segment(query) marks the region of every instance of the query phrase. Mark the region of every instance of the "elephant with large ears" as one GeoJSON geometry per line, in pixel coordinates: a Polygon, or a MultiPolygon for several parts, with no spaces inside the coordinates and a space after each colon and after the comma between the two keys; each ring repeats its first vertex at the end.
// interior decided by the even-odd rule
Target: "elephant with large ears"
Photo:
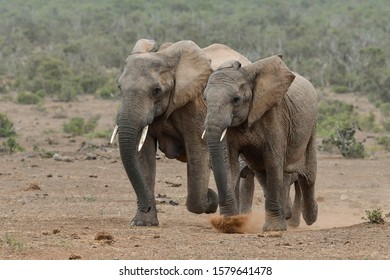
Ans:
{"type": "Polygon", "coordinates": [[[317,96],[313,85],[303,77],[290,71],[280,56],[273,56],[242,67],[240,63],[236,61],[225,63],[210,76],[205,92],[205,96],[207,103],[207,114],[205,122],[205,129],[212,167],[218,191],[221,216],[235,216],[238,212],[238,208],[234,190],[240,171],[238,159],[240,154],[259,179],[263,177],[264,187],[266,218],[263,227],[263,231],[287,230],[285,207],[287,199],[287,188],[290,184],[289,174],[297,173],[297,179],[302,195],[302,214],[306,224],[310,225],[317,220],[318,207],[314,197],[314,188],[317,168],[316,155],[316,141],[317,96]]]}
{"type": "Polygon", "coordinates": [[[205,49],[201,49],[191,41],[163,44],[157,52],[152,51],[155,44],[153,40],[140,39],[135,45],[130,56],[126,59],[123,71],[118,80],[118,85],[122,95],[122,105],[118,115],[117,126],[113,136],[118,132],[120,153],[123,165],[136,194],[138,207],[131,224],[137,226],[158,226],[158,222],[155,196],[156,156],[157,146],[169,158],[187,162],[187,188],[188,192],[186,204],[188,210],[194,213],[214,213],[218,206],[218,198],[216,193],[208,187],[210,167],[206,142],[201,137],[204,122],[207,110],[203,94],[208,78],[216,64],[231,59],[239,60],[244,64],[249,63],[246,58],[228,47],[221,45],[213,45],[205,49]]]}

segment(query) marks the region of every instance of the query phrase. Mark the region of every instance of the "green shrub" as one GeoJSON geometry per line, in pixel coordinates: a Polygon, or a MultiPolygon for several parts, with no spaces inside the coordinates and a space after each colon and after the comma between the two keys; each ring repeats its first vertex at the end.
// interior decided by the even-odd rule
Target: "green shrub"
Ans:
{"type": "Polygon", "coordinates": [[[366,154],[365,152],[365,148],[363,143],[356,140],[354,136],[356,131],[356,126],[344,126],[346,127],[336,128],[335,132],[329,138],[325,138],[324,140],[334,145],[339,150],[343,157],[352,158],[364,158],[366,154]]]}
{"type": "Polygon", "coordinates": [[[82,92],[86,94],[95,94],[98,90],[99,88],[103,87],[106,82],[107,78],[102,75],[96,74],[87,73],[82,75],[80,80],[80,84],[82,92]]]}
{"type": "Polygon", "coordinates": [[[383,211],[379,208],[372,211],[367,210],[365,211],[366,215],[366,217],[362,217],[362,219],[367,220],[371,223],[378,224],[382,224],[386,222],[386,221],[390,219],[390,213],[385,214],[385,217],[383,217],[383,211]]]}
{"type": "Polygon", "coordinates": [[[365,116],[360,115],[357,117],[357,121],[359,125],[359,126],[363,131],[372,132],[379,132],[380,130],[376,122],[375,114],[372,112],[370,112],[369,115],[365,116]]]}
{"type": "Polygon", "coordinates": [[[13,124],[8,118],[5,114],[1,114],[0,112],[0,137],[8,137],[16,135],[13,124]]]}
{"type": "Polygon", "coordinates": [[[386,117],[390,117],[390,103],[384,103],[380,105],[380,110],[383,116],[384,115],[386,117]]]}
{"type": "Polygon", "coordinates": [[[30,92],[21,92],[18,94],[17,101],[18,103],[23,104],[29,105],[30,104],[38,104],[42,99],[41,97],[37,95],[30,92]]]}
{"type": "Polygon", "coordinates": [[[327,100],[320,102],[318,112],[317,132],[320,137],[330,137],[334,130],[334,127],[339,126],[337,125],[345,126],[355,122],[356,116],[353,105],[341,101],[335,100],[327,100]]]}
{"type": "Polygon", "coordinates": [[[9,137],[3,143],[2,148],[0,148],[1,152],[11,154],[15,152],[23,152],[24,150],[24,148],[17,143],[15,137],[13,136],[9,137]]]}
{"type": "Polygon", "coordinates": [[[51,151],[47,151],[46,149],[38,147],[39,146],[34,145],[33,150],[39,154],[41,158],[52,158],[54,156],[55,152],[51,151]]]}
{"type": "Polygon", "coordinates": [[[26,73],[27,79],[18,81],[21,87],[28,91],[35,93],[40,97],[47,96],[56,96],[58,100],[67,102],[72,101],[80,90],[80,81],[66,62],[62,59],[41,55],[37,55],[30,58],[27,62],[27,66],[26,73]]]}
{"type": "Polygon", "coordinates": [[[383,146],[385,150],[390,152],[390,137],[388,136],[383,136],[379,138],[378,137],[377,142],[378,144],[383,146]]]}
{"type": "Polygon", "coordinates": [[[346,93],[350,90],[349,89],[347,86],[339,85],[334,85],[333,87],[332,85],[332,90],[337,93],[346,93]]]}
{"type": "Polygon", "coordinates": [[[64,102],[68,102],[72,101],[76,98],[77,94],[76,87],[69,83],[63,83],[61,86],[60,90],[57,94],[58,100],[64,102]]]}
{"type": "Polygon", "coordinates": [[[112,99],[118,96],[119,92],[119,91],[116,84],[113,80],[110,80],[102,87],[97,90],[97,92],[96,92],[99,97],[103,99],[112,99]]]}
{"type": "Polygon", "coordinates": [[[383,127],[386,132],[390,132],[390,120],[384,120],[382,123],[383,127]]]}
{"type": "Polygon", "coordinates": [[[97,125],[97,122],[99,118],[99,116],[92,118],[86,122],[83,118],[79,117],[75,117],[70,120],[69,122],[64,124],[63,127],[63,131],[66,133],[70,133],[74,135],[83,135],[87,133],[93,132],[97,125]]]}

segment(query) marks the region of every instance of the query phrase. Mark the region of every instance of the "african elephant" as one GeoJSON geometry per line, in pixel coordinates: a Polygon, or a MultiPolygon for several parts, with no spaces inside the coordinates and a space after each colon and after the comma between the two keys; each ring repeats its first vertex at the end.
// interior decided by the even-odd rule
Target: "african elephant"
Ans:
{"type": "Polygon", "coordinates": [[[138,206],[136,213],[130,225],[143,226],[157,226],[159,222],[157,216],[156,204],[154,192],[156,171],[156,161],[155,157],[157,146],[169,158],[187,162],[187,189],[188,193],[186,204],[188,211],[195,213],[213,213],[218,209],[218,196],[213,190],[208,188],[210,169],[207,146],[205,140],[200,139],[207,110],[203,94],[208,78],[212,71],[216,61],[235,59],[244,64],[250,63],[246,58],[226,46],[217,44],[201,50],[193,41],[183,41],[165,44],[156,52],[151,51],[154,47],[154,41],[142,39],[136,43],[131,55],[127,57],[122,74],[118,80],[118,86],[122,95],[122,105],[117,117],[117,131],[119,135],[119,149],[123,165],[136,194],[138,206]]]}
{"type": "Polygon", "coordinates": [[[218,192],[221,216],[233,216],[239,212],[234,192],[235,184],[240,172],[240,167],[237,158],[241,155],[258,177],[264,178],[264,186],[266,218],[263,227],[264,231],[287,230],[284,205],[287,195],[286,185],[290,184],[285,177],[289,174],[297,173],[299,186],[303,196],[302,203],[302,213],[306,224],[310,225],[316,221],[318,209],[314,196],[317,165],[316,158],[316,138],[317,100],[316,91],[310,82],[298,74],[291,72],[279,56],[273,56],[243,67],[236,61],[226,63],[210,75],[205,92],[205,96],[207,104],[207,114],[205,122],[205,129],[210,157],[218,192]]]}

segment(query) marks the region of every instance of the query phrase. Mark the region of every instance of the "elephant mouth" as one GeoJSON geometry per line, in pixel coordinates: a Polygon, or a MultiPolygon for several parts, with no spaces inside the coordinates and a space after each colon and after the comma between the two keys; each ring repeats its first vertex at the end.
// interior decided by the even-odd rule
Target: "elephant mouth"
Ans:
{"type": "MultiPolygon", "coordinates": [[[[138,146],[138,150],[139,152],[142,148],[146,138],[149,126],[149,124],[142,129],[141,137],[138,146]]],[[[110,144],[112,144],[116,137],[118,133],[119,126],[116,124],[112,133],[110,140],[110,144]]]]}

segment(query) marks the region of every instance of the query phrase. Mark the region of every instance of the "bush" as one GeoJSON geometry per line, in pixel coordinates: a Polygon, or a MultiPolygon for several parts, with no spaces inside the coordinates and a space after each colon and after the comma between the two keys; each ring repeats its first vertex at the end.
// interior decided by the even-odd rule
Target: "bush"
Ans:
{"type": "Polygon", "coordinates": [[[93,132],[96,127],[99,117],[96,117],[91,119],[86,122],[83,118],[79,117],[74,117],[67,123],[63,125],[63,131],[66,133],[70,133],[74,135],[83,135],[87,133],[93,132]]]}
{"type": "Polygon", "coordinates": [[[13,136],[9,137],[8,137],[6,141],[3,144],[1,149],[0,147],[1,152],[8,153],[10,154],[16,152],[23,152],[24,150],[24,148],[17,143],[15,137],[13,136]]]}
{"type": "Polygon", "coordinates": [[[382,124],[383,124],[383,127],[386,132],[390,132],[390,120],[384,120],[382,124]]]}
{"type": "Polygon", "coordinates": [[[20,80],[19,82],[25,90],[35,93],[40,97],[47,96],[54,96],[58,97],[58,100],[67,102],[74,99],[80,89],[80,81],[66,62],[61,59],[52,57],[50,56],[38,55],[31,58],[27,63],[26,75],[27,77],[26,81],[20,80]]]}
{"type": "Polygon", "coordinates": [[[334,85],[336,86],[332,86],[332,90],[337,93],[342,94],[342,93],[346,93],[350,90],[349,89],[347,86],[339,85],[334,85]]]}
{"type": "Polygon", "coordinates": [[[1,114],[0,112],[0,137],[6,137],[15,136],[16,134],[14,129],[13,124],[8,118],[5,114],[1,114]]]}
{"type": "Polygon", "coordinates": [[[386,117],[390,117],[390,103],[384,103],[380,105],[380,110],[383,116],[384,115],[386,117]]]}
{"type": "Polygon", "coordinates": [[[330,137],[334,130],[334,128],[338,125],[344,126],[353,123],[356,118],[356,114],[354,111],[354,106],[341,101],[335,100],[327,100],[323,101],[319,104],[318,115],[318,122],[317,131],[319,136],[326,137],[330,137]]]}
{"type": "Polygon", "coordinates": [[[118,96],[119,92],[119,91],[116,84],[113,80],[110,80],[101,88],[96,91],[98,92],[96,92],[99,97],[103,99],[112,99],[118,96]]]}
{"type": "Polygon", "coordinates": [[[377,142],[378,144],[384,146],[384,148],[385,150],[390,152],[390,137],[386,136],[383,136],[379,138],[378,137],[377,142]]]}
{"type": "Polygon", "coordinates": [[[17,101],[18,103],[23,104],[29,105],[30,104],[35,104],[39,103],[42,99],[41,97],[36,94],[34,94],[30,92],[21,92],[18,94],[17,101]]]}
{"type": "Polygon", "coordinates": [[[385,214],[385,217],[382,216],[383,214],[382,210],[379,208],[372,211],[366,210],[365,212],[367,217],[362,217],[362,219],[367,220],[371,223],[378,224],[382,224],[386,222],[386,221],[390,219],[390,213],[385,214]]]}
{"type": "Polygon", "coordinates": [[[356,131],[356,126],[348,126],[341,128],[336,128],[335,133],[328,138],[323,140],[332,144],[338,148],[343,157],[352,158],[365,158],[365,148],[363,143],[356,140],[354,136],[356,131]]]}

